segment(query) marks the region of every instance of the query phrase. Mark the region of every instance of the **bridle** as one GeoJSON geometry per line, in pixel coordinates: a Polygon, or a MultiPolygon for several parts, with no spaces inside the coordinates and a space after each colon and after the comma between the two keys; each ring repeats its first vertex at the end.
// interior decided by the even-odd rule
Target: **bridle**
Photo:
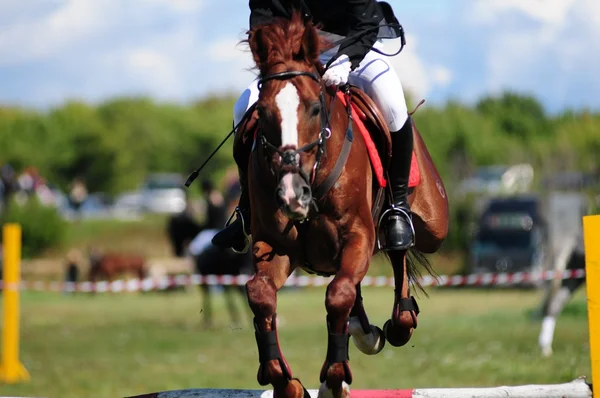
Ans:
{"type": "Polygon", "coordinates": [[[317,74],[303,71],[287,71],[264,76],[258,81],[257,86],[260,92],[264,83],[273,80],[286,80],[301,76],[305,76],[309,77],[320,85],[319,101],[320,103],[320,131],[316,140],[299,148],[294,149],[290,148],[280,148],[269,142],[259,124],[256,140],[262,144],[264,150],[270,150],[278,154],[281,158],[281,164],[279,168],[274,171],[272,167],[268,167],[274,175],[279,179],[283,171],[298,172],[307,184],[311,187],[314,182],[322,157],[325,153],[327,140],[331,135],[331,131],[329,123],[329,117],[326,106],[320,79],[317,74]],[[301,167],[299,160],[301,153],[310,151],[317,146],[316,160],[309,177],[301,167]]]}
{"type": "MultiPolygon", "coordinates": [[[[345,90],[348,118],[348,127],[346,133],[346,139],[334,168],[325,180],[319,186],[314,186],[322,159],[326,152],[326,141],[331,137],[330,114],[333,110],[333,102],[337,96],[335,94],[328,110],[326,104],[323,87],[321,84],[321,80],[317,74],[303,71],[287,71],[264,76],[258,82],[258,89],[261,90],[264,83],[273,80],[286,80],[300,76],[309,77],[320,85],[319,99],[320,105],[320,131],[316,140],[299,148],[279,148],[267,140],[259,124],[256,141],[261,144],[265,152],[272,151],[281,156],[281,164],[275,171],[270,164],[269,169],[274,176],[279,180],[283,171],[297,172],[311,188],[314,197],[311,202],[318,212],[316,200],[324,196],[335,183],[341,174],[344,165],[348,156],[353,138],[352,131],[352,122],[349,85],[345,90]],[[301,153],[310,151],[317,146],[316,160],[309,177],[302,168],[299,161],[301,153]]],[[[254,161],[258,163],[258,156],[254,156],[254,161]]]]}

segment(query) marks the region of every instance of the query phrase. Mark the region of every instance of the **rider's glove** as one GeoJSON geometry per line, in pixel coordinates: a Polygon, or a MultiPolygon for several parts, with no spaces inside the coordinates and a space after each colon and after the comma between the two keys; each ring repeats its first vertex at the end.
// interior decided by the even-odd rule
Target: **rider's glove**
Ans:
{"type": "Polygon", "coordinates": [[[351,62],[347,55],[343,54],[331,63],[329,67],[326,71],[323,76],[324,83],[328,86],[337,86],[347,84],[348,80],[351,69],[351,62]]]}

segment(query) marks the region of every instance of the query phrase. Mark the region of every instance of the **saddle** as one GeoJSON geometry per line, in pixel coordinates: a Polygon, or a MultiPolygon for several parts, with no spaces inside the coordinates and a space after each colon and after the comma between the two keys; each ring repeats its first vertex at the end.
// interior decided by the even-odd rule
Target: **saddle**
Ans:
{"type": "Polygon", "coordinates": [[[391,159],[392,153],[391,135],[386,123],[381,112],[372,99],[362,90],[355,86],[351,86],[350,89],[353,107],[363,124],[364,124],[372,139],[381,161],[384,173],[386,173],[391,159]]]}

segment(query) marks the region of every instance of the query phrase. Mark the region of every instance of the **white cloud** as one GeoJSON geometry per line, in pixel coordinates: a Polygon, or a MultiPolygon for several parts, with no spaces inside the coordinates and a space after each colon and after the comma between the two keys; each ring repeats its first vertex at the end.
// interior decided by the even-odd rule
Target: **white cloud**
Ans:
{"type": "MultiPolygon", "coordinates": [[[[129,0],[125,2],[118,0],[59,0],[50,12],[39,14],[35,12],[36,2],[24,2],[19,12],[23,14],[31,14],[30,18],[10,24],[0,31],[0,65],[12,65],[29,61],[38,61],[70,50],[77,45],[86,46],[91,39],[105,39],[117,38],[115,45],[119,45],[118,39],[127,37],[159,23],[170,14],[178,16],[180,29],[189,26],[190,18],[195,21],[203,5],[203,0],[129,0]],[[28,13],[22,8],[29,8],[28,13]]],[[[87,52],[93,52],[94,48],[89,48],[87,52]]]]}
{"type": "Polygon", "coordinates": [[[69,45],[78,42],[84,41],[92,34],[101,30],[106,26],[107,14],[106,1],[70,0],[63,3],[61,7],[47,15],[37,18],[28,19],[19,23],[11,24],[0,32],[0,65],[8,65],[37,59],[57,53],[69,45]]]}
{"type": "Polygon", "coordinates": [[[438,65],[431,68],[430,71],[432,81],[437,85],[441,87],[446,87],[452,82],[453,78],[453,74],[451,70],[444,66],[438,65]]]}
{"type": "Polygon", "coordinates": [[[222,38],[224,39],[219,39],[210,45],[207,52],[211,60],[218,61],[235,61],[247,63],[252,61],[250,51],[246,43],[242,43],[238,40],[233,38],[222,38]]]}
{"type": "Polygon", "coordinates": [[[169,8],[174,11],[182,13],[189,13],[198,12],[202,8],[204,4],[202,0],[149,0],[149,1],[169,8]]]}
{"type": "MultiPolygon", "coordinates": [[[[447,67],[437,64],[428,65],[418,56],[419,42],[417,37],[411,35],[407,35],[406,39],[408,43],[399,55],[391,58],[391,63],[401,80],[404,90],[409,92],[420,99],[429,95],[437,88],[447,86],[453,79],[452,73],[447,67]]],[[[395,53],[399,48],[399,39],[385,42],[384,52],[389,53],[395,53]]]]}
{"type": "Polygon", "coordinates": [[[228,37],[216,40],[208,48],[207,53],[210,60],[214,62],[215,68],[215,72],[220,78],[220,82],[225,90],[239,92],[243,91],[256,77],[256,73],[251,69],[254,65],[250,51],[246,43],[240,43],[239,39],[228,37]]]}
{"type": "Polygon", "coordinates": [[[472,12],[461,15],[454,23],[461,26],[463,36],[457,37],[451,44],[455,54],[451,63],[455,75],[465,69],[458,77],[469,92],[470,98],[509,89],[533,94],[555,110],[568,104],[579,106],[592,102],[600,106],[593,93],[600,89],[600,81],[592,70],[600,68],[600,2],[596,0],[473,0],[464,4],[472,7],[472,12]],[[468,69],[477,72],[469,77],[468,69]],[[469,54],[469,49],[473,49],[474,53],[469,54]]]}
{"type": "Polygon", "coordinates": [[[575,0],[476,0],[474,6],[473,14],[474,20],[483,23],[494,22],[502,18],[505,13],[511,13],[516,12],[527,16],[542,23],[557,25],[563,25],[569,9],[574,5],[575,0]]]}
{"type": "Polygon", "coordinates": [[[150,88],[151,91],[166,91],[163,95],[178,94],[182,83],[179,78],[174,63],[166,56],[150,49],[137,49],[127,55],[127,66],[129,70],[129,75],[135,80],[150,88]]]}

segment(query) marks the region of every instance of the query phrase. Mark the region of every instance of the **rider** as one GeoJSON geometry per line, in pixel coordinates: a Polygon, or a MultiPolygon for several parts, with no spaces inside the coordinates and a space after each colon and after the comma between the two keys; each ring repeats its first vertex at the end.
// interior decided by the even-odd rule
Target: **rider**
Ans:
{"type": "MultiPolygon", "coordinates": [[[[381,49],[382,43],[378,38],[380,25],[391,20],[397,22],[389,4],[372,0],[250,0],[250,28],[269,21],[274,17],[291,18],[292,9],[299,9],[315,23],[320,25],[320,29],[331,37],[341,37],[340,45],[322,54],[321,61],[328,66],[322,78],[327,86],[337,86],[349,83],[358,87],[373,99],[385,118],[392,137],[392,157],[389,169],[389,177],[393,201],[391,207],[382,215],[385,237],[384,250],[405,250],[414,244],[412,217],[407,197],[413,144],[412,122],[408,112],[400,79],[389,62],[372,48],[381,49]]],[[[216,246],[229,247],[239,251],[246,247],[250,220],[250,203],[248,195],[246,173],[240,170],[240,183],[242,187],[236,220],[215,235],[212,241],[216,246]]],[[[245,113],[258,98],[257,79],[243,93],[234,106],[234,125],[238,124],[245,113]]]]}

